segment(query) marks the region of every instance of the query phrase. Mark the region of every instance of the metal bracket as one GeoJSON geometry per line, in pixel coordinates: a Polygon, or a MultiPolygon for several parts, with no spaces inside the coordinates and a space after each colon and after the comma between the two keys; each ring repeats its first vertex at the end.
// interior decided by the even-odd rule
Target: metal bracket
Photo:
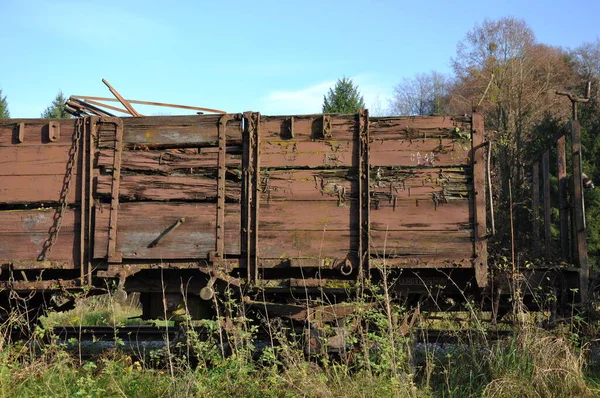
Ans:
{"type": "Polygon", "coordinates": [[[55,142],[59,141],[61,133],[60,122],[56,121],[50,121],[48,127],[49,135],[49,139],[51,142],[55,142]]]}
{"type": "Polygon", "coordinates": [[[225,225],[225,202],[226,168],[226,138],[227,122],[231,120],[234,115],[226,114],[219,119],[218,128],[218,169],[217,192],[217,203],[216,236],[216,247],[215,260],[219,261],[223,260],[225,248],[224,239],[225,225]]]}
{"type": "Polygon", "coordinates": [[[148,245],[148,248],[152,248],[156,246],[169,234],[176,229],[183,223],[185,222],[185,217],[181,217],[173,224],[166,229],[154,240],[148,245]]]}
{"type": "Polygon", "coordinates": [[[258,252],[259,202],[261,189],[260,172],[260,135],[259,131],[260,121],[260,113],[246,112],[244,115],[245,126],[243,140],[243,152],[242,167],[243,171],[242,190],[242,227],[241,232],[242,250],[242,254],[246,264],[248,279],[249,283],[255,283],[258,279],[258,252]]]}
{"type": "Polygon", "coordinates": [[[115,139],[114,160],[113,160],[111,200],[108,239],[108,262],[122,262],[122,254],[116,251],[117,231],[117,218],[119,202],[119,193],[120,181],[121,165],[123,142],[123,124],[121,119],[115,118],[105,119],[101,119],[101,122],[110,122],[116,124],[115,139]]]}

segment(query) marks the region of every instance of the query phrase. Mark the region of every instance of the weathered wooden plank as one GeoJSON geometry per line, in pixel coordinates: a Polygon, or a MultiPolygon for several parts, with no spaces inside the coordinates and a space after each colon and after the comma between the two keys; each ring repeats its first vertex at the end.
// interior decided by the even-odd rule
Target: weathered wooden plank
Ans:
{"type": "MultiPolygon", "coordinates": [[[[155,172],[161,174],[169,174],[177,172],[189,172],[194,169],[208,167],[215,168],[217,164],[218,153],[212,152],[205,152],[196,148],[188,148],[184,149],[150,150],[145,151],[141,150],[127,150],[123,151],[121,169],[125,171],[132,171],[155,172]]],[[[112,164],[113,153],[112,149],[104,149],[99,151],[97,159],[97,167],[110,167],[112,164]]],[[[241,168],[241,154],[235,153],[226,153],[226,163],[229,168],[241,168]]]]}
{"type": "MultiPolygon", "coordinates": [[[[128,200],[154,200],[158,201],[175,200],[201,200],[203,201],[216,199],[217,180],[203,175],[173,175],[169,176],[149,175],[136,175],[122,174],[120,184],[119,197],[128,200]]],[[[101,175],[98,177],[97,194],[106,197],[110,195],[112,175],[101,175]]],[[[226,197],[231,200],[239,200],[240,196],[240,183],[228,180],[226,183],[226,197]]]]}
{"type": "MultiPolygon", "coordinates": [[[[167,203],[136,202],[119,204],[116,250],[122,254],[124,259],[206,259],[209,252],[215,250],[216,237],[215,233],[216,225],[216,205],[207,203],[167,203]],[[181,218],[185,218],[184,222],[177,228],[164,237],[155,247],[148,247],[157,237],[181,218]]],[[[240,255],[240,204],[226,204],[224,229],[225,249],[225,255],[240,255]]],[[[94,258],[104,258],[107,252],[108,236],[107,224],[110,213],[107,206],[97,206],[95,239],[94,258]]]]}
{"type": "Polygon", "coordinates": [[[474,236],[473,249],[475,253],[474,265],[477,284],[479,288],[483,288],[487,286],[488,282],[488,265],[486,217],[486,184],[485,179],[486,161],[484,140],[485,138],[485,131],[483,115],[477,112],[472,115],[473,120],[472,135],[472,148],[470,158],[472,162],[473,178],[473,210],[474,236]]]}
{"type": "MultiPolygon", "coordinates": [[[[426,201],[420,201],[418,207],[415,200],[403,199],[398,199],[395,208],[393,203],[383,202],[371,206],[370,216],[372,229],[386,230],[421,230],[454,231],[469,229],[471,226],[469,203],[468,199],[449,201],[448,203],[440,202],[436,205],[432,200],[426,201]]],[[[437,242],[433,241],[427,244],[435,245],[437,242]]]]}
{"type": "Polygon", "coordinates": [[[470,131],[471,127],[469,118],[459,118],[444,116],[411,116],[403,117],[396,116],[392,117],[378,117],[370,118],[370,134],[372,139],[384,139],[389,138],[410,139],[437,138],[444,137],[457,139],[466,143],[470,143],[470,131]]]}
{"type": "MultiPolygon", "coordinates": [[[[54,222],[54,218],[57,210],[53,208],[39,208],[41,209],[21,210],[6,210],[0,211],[0,234],[23,233],[47,233],[54,222]]],[[[79,229],[79,209],[66,209],[62,217],[61,232],[72,232],[79,229]]]]}
{"type": "MultiPolygon", "coordinates": [[[[48,240],[49,236],[48,232],[24,232],[22,233],[13,232],[0,234],[0,263],[4,263],[14,261],[37,261],[43,250],[44,243],[48,240]]],[[[78,231],[69,231],[61,229],[59,235],[53,246],[51,253],[46,255],[45,261],[73,261],[78,255],[78,231]]]]}
{"type": "MultiPolygon", "coordinates": [[[[334,201],[271,201],[262,203],[260,225],[261,229],[276,231],[310,230],[315,231],[344,231],[356,228],[358,220],[351,216],[357,204],[356,200],[346,201],[341,207],[334,201]]],[[[395,210],[393,204],[385,203],[371,205],[371,227],[392,230],[442,230],[453,231],[467,229],[470,224],[468,199],[437,203],[437,211],[433,201],[421,202],[417,205],[416,200],[406,198],[397,200],[395,210]]]]}
{"type": "Polygon", "coordinates": [[[561,252],[562,258],[566,260],[570,258],[569,245],[569,216],[568,201],[567,197],[568,193],[568,184],[566,168],[566,152],[565,137],[563,134],[557,141],[557,173],[559,193],[559,205],[560,227],[560,236],[561,252]]]}
{"type": "MultiPolygon", "coordinates": [[[[437,167],[466,164],[468,155],[468,148],[465,144],[453,139],[442,138],[420,139],[411,140],[405,139],[386,139],[374,138],[370,144],[371,166],[420,166],[437,167]]],[[[354,140],[333,140],[299,141],[300,137],[293,140],[279,140],[261,141],[261,164],[265,167],[349,167],[353,165],[354,140]]]]}
{"type": "MultiPolygon", "coordinates": [[[[146,147],[150,148],[163,147],[183,147],[216,146],[218,141],[218,122],[221,115],[196,115],[194,116],[173,116],[163,117],[159,116],[149,117],[123,118],[124,131],[123,142],[126,147],[146,147]]],[[[241,144],[241,115],[235,115],[227,124],[227,145],[241,144]]],[[[102,132],[99,139],[99,147],[109,147],[108,143],[104,140],[102,132]]]]}
{"type": "Polygon", "coordinates": [[[473,234],[471,230],[455,231],[397,231],[371,230],[371,247],[372,257],[395,257],[429,255],[437,255],[441,258],[458,259],[473,258],[473,234]]]}
{"type": "MultiPolygon", "coordinates": [[[[261,133],[261,141],[282,140],[288,140],[291,142],[297,142],[323,139],[322,133],[323,123],[323,115],[306,115],[294,116],[294,137],[292,137],[289,128],[290,116],[267,116],[261,115],[260,129],[261,133]]],[[[355,129],[356,121],[355,115],[331,115],[331,121],[330,138],[327,140],[341,140],[352,141],[356,133],[355,129]]]]}
{"type": "MultiPolygon", "coordinates": [[[[34,176],[28,175],[23,176],[1,176],[2,183],[0,185],[0,203],[14,204],[17,203],[37,203],[58,202],[60,198],[60,193],[63,187],[64,175],[38,175],[34,176]]],[[[68,199],[68,203],[73,203],[80,200],[80,196],[78,187],[80,183],[78,176],[72,184],[68,199]]]]}
{"type": "Polygon", "coordinates": [[[542,157],[542,175],[543,183],[544,213],[544,242],[546,259],[551,257],[553,250],[551,242],[551,207],[550,184],[550,156],[549,151],[545,151],[542,157]]]}
{"type": "Polygon", "coordinates": [[[0,176],[33,175],[56,175],[65,174],[67,164],[69,156],[69,147],[65,146],[60,146],[47,145],[43,146],[26,146],[22,147],[18,146],[0,147],[0,176]]]}
{"type": "MultiPolygon", "coordinates": [[[[369,130],[371,139],[408,139],[437,138],[443,137],[457,139],[466,143],[470,143],[470,118],[455,118],[444,116],[433,116],[431,117],[380,117],[370,118],[369,130]]],[[[321,138],[322,124],[322,115],[303,115],[294,117],[294,137],[291,136],[289,125],[291,116],[262,116],[261,123],[261,133],[264,140],[271,140],[308,141],[321,138]]],[[[356,115],[331,115],[331,140],[353,140],[356,133],[356,115]]]]}
{"type": "Polygon", "coordinates": [[[48,124],[52,119],[6,119],[0,121],[0,147],[9,147],[16,146],[20,148],[30,146],[71,146],[75,123],[75,119],[59,120],[61,130],[60,139],[55,142],[51,142],[49,138],[49,131],[48,124]],[[24,123],[24,131],[22,132],[23,142],[19,142],[18,138],[19,134],[18,127],[20,123],[24,123]]]}
{"type": "MultiPolygon", "coordinates": [[[[343,168],[329,169],[295,170],[291,169],[281,170],[262,170],[261,175],[262,187],[261,200],[290,200],[333,201],[343,204],[346,200],[357,199],[358,191],[356,170],[343,168]]],[[[433,193],[443,192],[446,199],[468,197],[469,189],[467,182],[469,178],[464,170],[452,169],[412,169],[372,168],[371,173],[371,195],[375,201],[392,200],[393,197],[431,200],[433,193]]]]}
{"type": "Polygon", "coordinates": [[[263,228],[259,230],[259,239],[260,259],[277,258],[338,258],[343,259],[353,250],[355,251],[358,244],[358,237],[354,231],[341,231],[325,230],[321,231],[291,230],[267,230],[263,228]]]}

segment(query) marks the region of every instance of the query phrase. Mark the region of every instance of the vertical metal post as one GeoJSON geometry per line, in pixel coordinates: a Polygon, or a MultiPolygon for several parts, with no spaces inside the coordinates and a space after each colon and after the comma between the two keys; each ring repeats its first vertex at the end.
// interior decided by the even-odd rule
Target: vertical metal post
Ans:
{"type": "Polygon", "coordinates": [[[543,152],[542,163],[543,184],[544,192],[544,236],[545,254],[546,258],[550,258],[552,253],[551,240],[551,207],[550,186],[549,155],[549,151],[543,152]]]}
{"type": "Polygon", "coordinates": [[[102,123],[115,123],[115,132],[113,170],[110,213],[108,237],[108,262],[122,262],[122,255],[116,251],[117,236],[117,220],[119,201],[119,193],[121,165],[123,141],[123,124],[121,119],[117,118],[103,118],[102,123]]]}
{"type": "Polygon", "coordinates": [[[361,285],[365,279],[369,277],[370,263],[370,197],[369,142],[370,138],[369,133],[369,117],[368,110],[361,110],[358,115],[358,173],[359,195],[359,203],[358,210],[359,214],[358,233],[358,242],[359,248],[358,252],[359,262],[358,277],[361,285]]]}
{"type": "Polygon", "coordinates": [[[243,176],[242,187],[242,229],[241,233],[242,243],[242,253],[247,270],[248,283],[256,283],[258,279],[258,212],[260,189],[259,132],[260,114],[251,112],[244,112],[243,154],[242,161],[243,176]]]}
{"type": "Polygon", "coordinates": [[[474,111],[472,115],[472,145],[471,154],[473,178],[473,194],[472,203],[475,228],[474,229],[474,263],[475,275],[478,287],[482,288],[487,286],[488,282],[487,256],[486,205],[486,185],[485,177],[486,173],[485,158],[484,133],[484,120],[482,115],[478,112],[474,111]]]}
{"type": "Polygon", "coordinates": [[[88,248],[86,263],[86,272],[88,285],[92,285],[92,264],[94,249],[94,241],[93,236],[95,229],[93,223],[94,205],[95,201],[93,196],[94,184],[96,177],[94,174],[94,160],[95,156],[96,140],[98,133],[97,129],[98,125],[99,117],[93,116],[88,118],[89,145],[88,168],[88,180],[87,203],[88,213],[87,218],[88,232],[87,230],[88,248]]]}
{"type": "Polygon", "coordinates": [[[232,119],[232,115],[226,114],[219,119],[218,128],[218,164],[217,195],[217,207],[216,211],[217,215],[216,220],[216,246],[215,261],[221,261],[224,259],[225,245],[224,241],[225,223],[225,196],[226,172],[226,138],[227,122],[232,119]]]}
{"type": "Polygon", "coordinates": [[[87,207],[86,203],[88,198],[86,194],[87,180],[87,147],[86,142],[88,134],[88,122],[87,118],[78,118],[75,127],[81,129],[81,134],[79,143],[80,147],[79,153],[80,157],[80,170],[79,175],[80,187],[80,206],[79,210],[80,218],[80,226],[79,247],[80,251],[79,255],[80,277],[80,282],[83,286],[85,282],[86,254],[87,246],[86,240],[87,238],[87,207]]]}
{"type": "Polygon", "coordinates": [[[532,218],[533,240],[534,250],[536,254],[539,253],[539,244],[540,240],[539,231],[539,211],[540,207],[539,182],[539,162],[535,161],[533,164],[532,173],[532,218]]]}
{"type": "Polygon", "coordinates": [[[563,134],[557,141],[557,171],[559,194],[559,204],[560,226],[560,237],[561,257],[566,260],[570,258],[569,245],[569,220],[567,196],[568,183],[566,169],[565,137],[563,134]]]}

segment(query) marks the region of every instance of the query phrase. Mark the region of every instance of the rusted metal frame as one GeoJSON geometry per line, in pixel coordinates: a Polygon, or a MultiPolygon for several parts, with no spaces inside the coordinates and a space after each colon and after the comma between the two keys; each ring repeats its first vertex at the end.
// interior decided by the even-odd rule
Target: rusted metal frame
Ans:
{"type": "Polygon", "coordinates": [[[560,235],[561,257],[566,260],[570,258],[569,245],[569,213],[567,195],[568,184],[566,168],[565,136],[563,135],[556,141],[557,149],[557,171],[559,194],[559,206],[560,228],[560,235]]]}
{"type": "Polygon", "coordinates": [[[486,176],[484,134],[484,120],[482,114],[475,111],[472,115],[472,147],[471,154],[473,178],[473,197],[472,202],[473,206],[474,234],[474,264],[475,275],[478,287],[483,288],[487,286],[488,282],[487,255],[486,207],[486,176]]]}
{"type": "Polygon", "coordinates": [[[217,202],[216,237],[216,252],[214,257],[216,261],[221,261],[224,259],[225,243],[225,224],[226,172],[226,138],[227,122],[232,119],[232,114],[226,114],[219,119],[218,128],[218,169],[217,192],[217,202]]]}
{"type": "Polygon", "coordinates": [[[117,99],[127,110],[131,115],[135,117],[139,117],[140,115],[131,105],[128,101],[119,94],[106,80],[107,79],[102,79],[102,82],[108,87],[111,92],[117,99]]]}
{"type": "Polygon", "coordinates": [[[88,285],[92,286],[92,264],[94,249],[94,238],[93,240],[94,232],[93,218],[94,210],[94,198],[93,194],[95,177],[94,172],[94,162],[96,147],[95,145],[98,134],[98,125],[100,118],[95,116],[87,117],[87,122],[89,134],[88,136],[89,144],[88,146],[89,150],[88,163],[87,165],[88,169],[87,173],[88,177],[87,196],[87,229],[86,233],[87,245],[87,253],[85,273],[87,277],[87,281],[88,285]]]}
{"type": "Polygon", "coordinates": [[[586,238],[585,213],[583,198],[583,186],[581,150],[581,134],[580,125],[577,120],[571,120],[569,124],[571,134],[572,152],[572,178],[573,182],[572,193],[574,212],[574,244],[576,248],[576,257],[577,263],[580,268],[580,295],[582,303],[586,303],[588,295],[589,275],[589,267],[586,238]]]}
{"type": "Polygon", "coordinates": [[[550,160],[549,151],[544,151],[542,158],[542,172],[544,195],[543,194],[544,202],[544,238],[545,254],[546,258],[550,258],[552,253],[551,240],[551,208],[550,185],[550,172],[549,168],[550,160]]]}
{"type": "Polygon", "coordinates": [[[89,129],[88,118],[84,118],[82,127],[83,133],[80,139],[80,149],[79,153],[80,157],[80,171],[79,175],[80,183],[80,224],[79,247],[79,255],[80,281],[81,285],[85,284],[86,253],[88,249],[86,239],[88,230],[87,217],[87,212],[88,208],[86,203],[88,199],[86,192],[88,171],[87,166],[88,152],[87,154],[88,146],[87,139],[89,135],[88,133],[89,129]]]}
{"type": "Polygon", "coordinates": [[[534,250],[537,254],[539,251],[539,212],[540,208],[539,187],[539,161],[534,161],[532,168],[532,218],[533,240],[533,244],[534,250]]]}
{"type": "Polygon", "coordinates": [[[115,143],[112,175],[111,201],[108,238],[108,262],[122,262],[122,255],[116,251],[117,235],[117,227],[119,199],[119,192],[121,168],[123,141],[123,124],[121,119],[117,118],[111,118],[109,119],[102,119],[102,122],[107,122],[114,123],[116,128],[115,135],[115,143]]]}
{"type": "Polygon", "coordinates": [[[258,126],[260,122],[260,115],[252,112],[244,112],[243,154],[242,159],[243,180],[242,185],[242,228],[241,232],[242,254],[247,271],[248,283],[255,284],[258,278],[257,242],[258,236],[257,232],[258,222],[258,203],[259,189],[258,184],[260,180],[258,165],[258,126]]]}
{"type": "Polygon", "coordinates": [[[259,214],[261,186],[260,165],[260,113],[255,113],[254,144],[253,152],[254,156],[254,174],[253,178],[254,196],[252,211],[253,209],[252,219],[253,223],[252,234],[252,248],[254,267],[254,281],[258,280],[259,274],[258,275],[259,253],[258,239],[259,229],[259,214]]]}
{"type": "Polygon", "coordinates": [[[358,115],[358,177],[359,191],[358,226],[359,230],[358,237],[358,257],[359,261],[358,274],[359,286],[369,277],[370,263],[370,194],[369,161],[369,119],[368,110],[361,110],[358,115]]]}

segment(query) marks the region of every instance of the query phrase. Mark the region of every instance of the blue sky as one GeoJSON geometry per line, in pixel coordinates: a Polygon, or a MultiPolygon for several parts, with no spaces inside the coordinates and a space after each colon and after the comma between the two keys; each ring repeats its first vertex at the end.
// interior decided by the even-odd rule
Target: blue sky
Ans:
{"type": "MultiPolygon", "coordinates": [[[[600,14],[600,0],[558,1],[554,0],[406,1],[363,0],[329,1],[136,1],[54,1],[0,0],[0,49],[0,88],[7,97],[12,117],[38,117],[61,89],[65,95],[111,96],[100,80],[104,77],[127,98],[195,105],[237,112],[252,110],[268,114],[295,114],[320,112],[324,93],[342,76],[351,77],[359,86],[368,107],[386,106],[395,84],[418,73],[434,70],[447,73],[458,42],[477,24],[484,20],[512,16],[526,20],[540,43],[573,48],[600,37],[597,19],[600,14]]],[[[172,114],[178,111],[141,108],[147,114],[172,114]]]]}

